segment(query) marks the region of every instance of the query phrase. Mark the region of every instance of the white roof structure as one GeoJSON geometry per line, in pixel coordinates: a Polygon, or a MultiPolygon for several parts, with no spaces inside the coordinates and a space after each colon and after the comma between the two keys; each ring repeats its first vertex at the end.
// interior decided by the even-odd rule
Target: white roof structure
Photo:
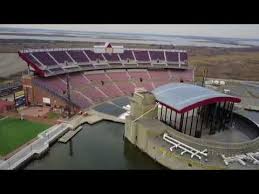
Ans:
{"type": "Polygon", "coordinates": [[[242,101],[239,98],[235,97],[202,87],[196,85],[180,83],[171,83],[164,85],[157,88],[152,91],[156,98],[160,103],[169,107],[180,113],[186,112],[197,107],[202,106],[209,104],[220,102],[228,101],[233,102],[238,102],[242,101]]]}

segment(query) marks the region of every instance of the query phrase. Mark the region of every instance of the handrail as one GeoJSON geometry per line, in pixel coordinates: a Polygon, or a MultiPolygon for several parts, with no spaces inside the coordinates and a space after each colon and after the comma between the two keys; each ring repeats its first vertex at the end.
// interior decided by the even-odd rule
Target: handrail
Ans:
{"type": "Polygon", "coordinates": [[[183,150],[181,153],[182,156],[184,153],[188,153],[191,154],[191,158],[193,158],[195,156],[201,160],[201,156],[198,155],[200,154],[204,156],[208,156],[207,149],[205,149],[202,151],[196,149],[175,139],[171,137],[166,133],[164,133],[163,138],[166,141],[171,144],[173,144],[173,146],[169,148],[171,152],[174,148],[178,148],[178,147],[183,150]]]}
{"type": "Polygon", "coordinates": [[[9,169],[13,169],[20,165],[22,162],[29,158],[35,153],[39,153],[43,151],[48,147],[50,142],[57,138],[57,135],[61,134],[64,131],[68,129],[69,125],[70,124],[66,124],[62,123],[63,124],[55,125],[53,126],[41,133],[36,136],[39,138],[27,145],[19,151],[12,156],[6,160],[0,161],[0,170],[9,169]]]}

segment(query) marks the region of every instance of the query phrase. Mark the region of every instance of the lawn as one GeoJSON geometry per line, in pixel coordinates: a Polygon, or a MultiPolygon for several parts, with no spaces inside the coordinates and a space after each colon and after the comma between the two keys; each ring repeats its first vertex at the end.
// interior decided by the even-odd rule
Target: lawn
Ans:
{"type": "Polygon", "coordinates": [[[46,115],[48,115],[48,119],[57,119],[61,116],[60,115],[54,112],[50,112],[46,115]]]}
{"type": "Polygon", "coordinates": [[[50,127],[49,125],[33,122],[25,120],[22,120],[14,118],[5,118],[7,119],[0,120],[0,156],[4,156],[13,151],[22,145],[34,138],[41,132],[45,130],[50,127]]]}

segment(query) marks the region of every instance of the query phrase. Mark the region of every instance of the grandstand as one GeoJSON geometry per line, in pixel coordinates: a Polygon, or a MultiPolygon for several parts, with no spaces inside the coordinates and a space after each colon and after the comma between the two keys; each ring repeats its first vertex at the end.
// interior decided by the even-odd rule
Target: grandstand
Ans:
{"type": "Polygon", "coordinates": [[[28,65],[42,77],[47,77],[60,74],[64,74],[66,72],[79,72],[84,70],[106,68],[124,68],[126,67],[131,68],[135,68],[143,66],[147,66],[154,67],[159,64],[163,67],[172,67],[182,69],[188,68],[187,57],[186,51],[180,50],[173,50],[151,49],[124,49],[124,53],[95,53],[93,49],[89,48],[57,48],[55,49],[45,49],[23,50],[18,52],[19,56],[26,61],[28,65]]]}
{"type": "MultiPolygon", "coordinates": [[[[45,104],[50,106],[64,108],[68,106],[68,102],[72,104],[75,110],[85,109],[93,105],[115,97],[132,95],[136,88],[144,88],[150,91],[161,85],[173,82],[181,82],[179,81],[189,82],[193,82],[193,69],[188,66],[187,53],[183,50],[144,49],[132,49],[120,47],[120,51],[116,53],[116,47],[110,52],[95,52],[95,48],[47,49],[30,49],[19,51],[19,55],[23,60],[27,62],[29,70],[34,73],[23,77],[23,86],[28,104],[41,105],[45,104]],[[70,100],[68,94],[67,75],[69,82],[70,100]]],[[[111,44],[105,44],[112,48],[111,44]]]]}

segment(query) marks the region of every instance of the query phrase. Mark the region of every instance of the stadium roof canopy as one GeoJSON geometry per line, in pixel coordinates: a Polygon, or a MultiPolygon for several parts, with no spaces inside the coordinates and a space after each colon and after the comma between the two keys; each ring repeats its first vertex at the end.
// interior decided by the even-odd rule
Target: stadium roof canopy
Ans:
{"type": "Polygon", "coordinates": [[[238,103],[242,100],[239,98],[235,97],[211,90],[207,88],[202,87],[195,85],[180,83],[171,83],[159,87],[153,90],[152,92],[155,96],[157,101],[166,106],[171,108],[177,112],[179,113],[183,113],[198,107],[201,106],[206,106],[204,105],[220,102],[231,102],[238,103]]]}

